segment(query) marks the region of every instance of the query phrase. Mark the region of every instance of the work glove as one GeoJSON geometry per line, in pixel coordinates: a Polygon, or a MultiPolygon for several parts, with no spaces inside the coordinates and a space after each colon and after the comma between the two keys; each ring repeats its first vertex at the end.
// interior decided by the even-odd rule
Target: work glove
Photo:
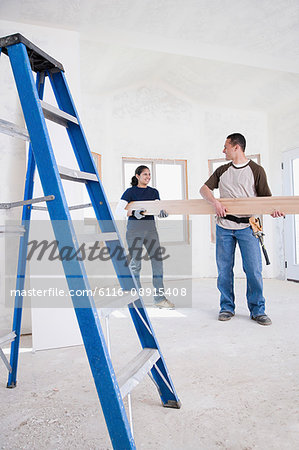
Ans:
{"type": "Polygon", "coordinates": [[[166,218],[168,217],[168,213],[164,210],[160,210],[159,214],[158,215],[159,218],[166,218]]]}
{"type": "Polygon", "coordinates": [[[145,209],[141,209],[137,210],[132,210],[132,216],[139,220],[140,219],[144,218],[146,216],[143,213],[147,210],[145,209]]]}

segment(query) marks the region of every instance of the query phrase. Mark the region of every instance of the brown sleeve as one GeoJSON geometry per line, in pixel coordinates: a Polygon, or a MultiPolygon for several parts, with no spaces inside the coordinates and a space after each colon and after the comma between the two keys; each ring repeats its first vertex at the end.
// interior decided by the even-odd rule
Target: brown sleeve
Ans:
{"type": "Polygon", "coordinates": [[[249,164],[252,170],[254,177],[255,189],[258,197],[267,196],[272,196],[271,190],[270,189],[268,185],[267,178],[265,171],[262,166],[261,166],[257,164],[253,161],[251,160],[249,164]]]}
{"type": "Polygon", "coordinates": [[[211,190],[217,189],[219,185],[219,181],[222,174],[230,167],[232,163],[228,163],[217,168],[207,181],[204,184],[211,190]]]}

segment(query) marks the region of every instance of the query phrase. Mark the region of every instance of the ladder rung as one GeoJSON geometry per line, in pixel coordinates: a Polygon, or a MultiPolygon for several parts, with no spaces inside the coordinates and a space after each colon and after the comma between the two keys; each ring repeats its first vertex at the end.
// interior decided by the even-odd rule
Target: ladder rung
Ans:
{"type": "Polygon", "coordinates": [[[0,337],[0,357],[5,365],[8,371],[11,373],[12,371],[11,365],[10,365],[8,360],[5,355],[1,347],[2,346],[6,344],[10,343],[16,338],[16,334],[15,331],[13,331],[8,334],[4,336],[0,337]]]}
{"type": "Polygon", "coordinates": [[[3,345],[11,342],[15,339],[16,335],[15,331],[13,331],[8,334],[4,336],[0,337],[0,346],[2,346],[3,345]]]}
{"type": "Polygon", "coordinates": [[[130,304],[137,300],[139,297],[136,291],[135,295],[129,291],[124,291],[123,295],[112,296],[106,297],[105,296],[101,297],[95,297],[96,305],[98,309],[99,316],[103,318],[108,316],[115,311],[126,307],[130,304]]]}
{"type": "Polygon", "coordinates": [[[87,180],[92,181],[98,181],[98,178],[96,174],[86,172],[82,172],[78,170],[72,169],[67,168],[63,166],[58,166],[58,168],[61,178],[67,180],[86,183],[87,180]]]}
{"type": "Polygon", "coordinates": [[[11,122],[6,121],[2,119],[0,119],[0,132],[1,132],[8,135],[19,138],[26,141],[30,141],[30,139],[28,131],[24,128],[22,128],[11,122]]]}
{"type": "Polygon", "coordinates": [[[90,234],[86,234],[78,235],[78,238],[80,242],[91,243],[93,243],[97,241],[101,242],[106,241],[104,242],[119,240],[118,234],[115,232],[105,232],[107,233],[90,234]]]}
{"type": "Polygon", "coordinates": [[[61,125],[66,126],[68,125],[68,122],[72,122],[78,125],[78,121],[76,117],[69,114],[41,100],[40,99],[41,106],[43,110],[45,118],[50,120],[61,125]]]}
{"type": "Polygon", "coordinates": [[[118,375],[117,379],[119,384],[122,397],[123,398],[135,388],[144,377],[149,372],[160,357],[159,351],[156,349],[149,348],[145,348],[126,365],[118,375]]]}

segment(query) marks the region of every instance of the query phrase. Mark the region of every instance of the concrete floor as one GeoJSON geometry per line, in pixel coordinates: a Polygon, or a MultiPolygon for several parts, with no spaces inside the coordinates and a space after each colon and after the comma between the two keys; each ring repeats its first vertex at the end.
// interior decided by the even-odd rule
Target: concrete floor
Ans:
{"type": "MultiPolygon", "coordinates": [[[[180,411],[161,407],[156,388],[148,377],[134,390],[132,396],[135,438],[138,449],[241,449],[282,450],[299,448],[299,388],[298,384],[299,368],[299,327],[297,321],[299,314],[299,284],[275,280],[265,280],[265,294],[267,301],[267,311],[273,322],[272,327],[263,327],[250,320],[245,302],[245,280],[236,280],[237,304],[237,315],[229,322],[217,322],[218,296],[215,279],[194,280],[193,287],[193,308],[167,312],[149,309],[150,315],[176,389],[182,403],[180,411]]],[[[0,364],[0,449],[109,449],[111,445],[97,398],[86,357],[82,346],[63,349],[20,353],[18,388],[11,390],[6,389],[6,371],[4,365],[0,364]]],[[[126,311],[111,318],[112,352],[115,368],[119,368],[139,350],[139,345],[126,311]]],[[[22,339],[22,347],[26,350],[31,344],[29,336],[22,339]]]]}

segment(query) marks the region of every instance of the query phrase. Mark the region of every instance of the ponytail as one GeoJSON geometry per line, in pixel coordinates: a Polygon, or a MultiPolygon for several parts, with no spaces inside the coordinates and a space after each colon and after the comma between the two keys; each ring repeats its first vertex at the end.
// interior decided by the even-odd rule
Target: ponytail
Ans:
{"type": "Polygon", "coordinates": [[[137,186],[138,184],[138,180],[136,176],[134,175],[131,180],[131,186],[137,186]]]}

